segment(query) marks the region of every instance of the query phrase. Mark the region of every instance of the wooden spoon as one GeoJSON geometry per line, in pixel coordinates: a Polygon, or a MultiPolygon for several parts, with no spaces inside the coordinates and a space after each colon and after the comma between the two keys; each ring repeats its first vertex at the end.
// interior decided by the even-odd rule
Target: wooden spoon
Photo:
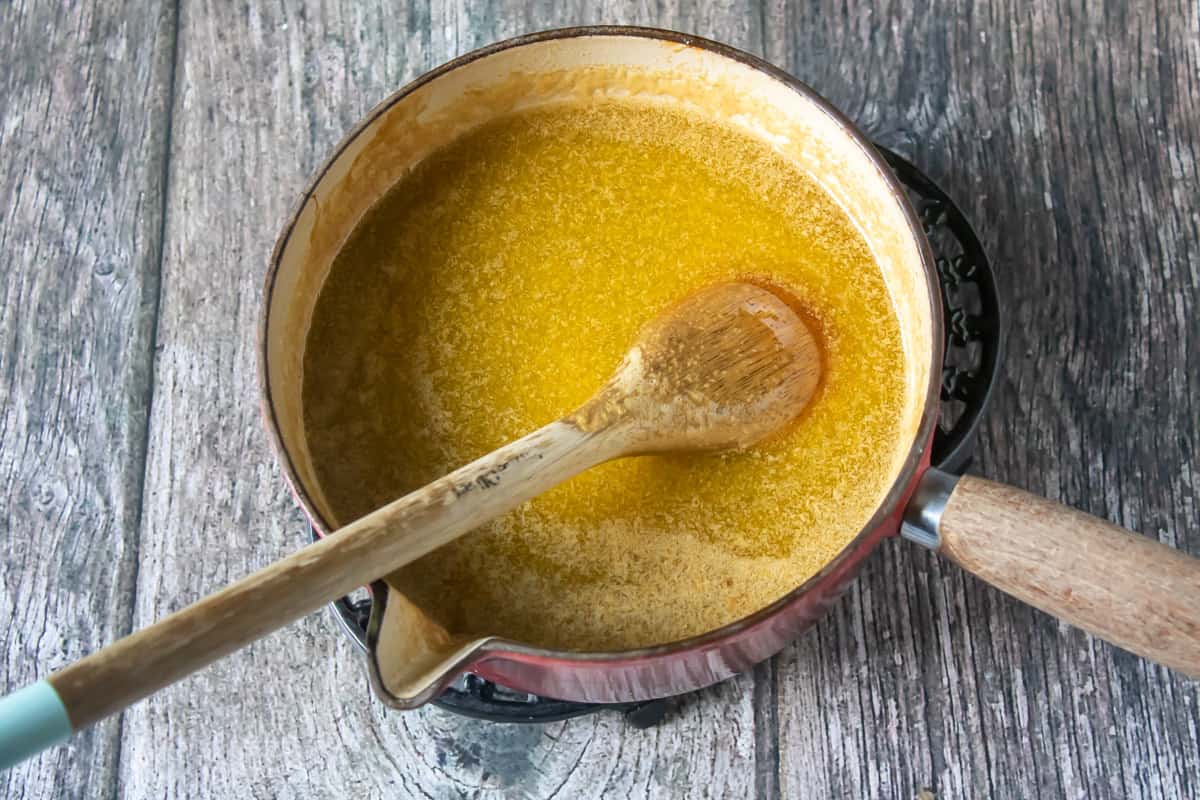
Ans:
{"type": "Polygon", "coordinates": [[[686,299],[646,326],[610,380],[580,409],[344,527],[329,536],[0,701],[0,766],[7,766],[128,705],[329,602],[387,574],[590,467],[615,458],[641,454],[749,447],[794,422],[816,389],[822,361],[812,333],[795,310],[775,292],[750,283],[734,282],[713,286],[686,299]]]}

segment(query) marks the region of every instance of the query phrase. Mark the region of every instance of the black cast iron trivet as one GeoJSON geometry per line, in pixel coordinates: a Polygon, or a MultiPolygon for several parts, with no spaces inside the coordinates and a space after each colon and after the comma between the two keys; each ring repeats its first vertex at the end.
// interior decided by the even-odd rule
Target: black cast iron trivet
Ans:
{"type": "MultiPolygon", "coordinates": [[[[903,184],[931,243],[942,293],[945,345],[941,393],[941,415],[934,435],[931,464],[941,470],[962,474],[972,458],[977,430],[999,377],[1004,345],[1003,319],[994,274],[975,232],[952,200],[914,165],[891,150],[876,146],[903,184]]],[[[664,719],[672,698],[637,703],[591,704],[557,700],[519,692],[469,674],[456,681],[434,704],[453,713],[498,722],[553,722],[601,710],[621,711],[634,727],[649,728],[664,719]]],[[[344,597],[330,605],[346,634],[365,652],[366,629],[371,607],[371,599],[344,597]]]]}

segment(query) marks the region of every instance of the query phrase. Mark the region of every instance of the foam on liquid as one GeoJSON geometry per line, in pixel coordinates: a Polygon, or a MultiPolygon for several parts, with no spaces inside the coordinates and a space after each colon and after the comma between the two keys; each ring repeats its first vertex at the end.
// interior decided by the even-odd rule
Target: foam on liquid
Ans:
{"type": "Polygon", "coordinates": [[[647,319],[700,286],[741,276],[758,276],[787,287],[817,319],[826,356],[825,380],[799,424],[779,440],[739,454],[629,458],[598,467],[400,571],[392,582],[452,633],[498,634],[549,648],[615,650],[663,643],[712,630],[767,605],[813,575],[856,535],[887,491],[904,400],[901,334],[881,274],[856,228],[819,185],[763,142],[741,132],[675,111],[623,102],[522,112],[479,128],[428,158],[369,213],[340,254],[319,299],[306,348],[303,391],[307,435],[317,474],[340,525],[575,409],[604,382],[647,319]]]}

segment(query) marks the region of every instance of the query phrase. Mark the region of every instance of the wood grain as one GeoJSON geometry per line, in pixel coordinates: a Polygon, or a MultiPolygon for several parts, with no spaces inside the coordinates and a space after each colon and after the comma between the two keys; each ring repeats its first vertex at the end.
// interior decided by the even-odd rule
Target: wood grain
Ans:
{"type": "MultiPolygon", "coordinates": [[[[1199,554],[1200,212],[1200,35],[1191,0],[1104,4],[1067,0],[910,4],[898,2],[545,2],[438,0],[377,4],[330,0],[319,4],[182,3],[172,109],[160,108],[169,79],[173,14],[103,2],[67,11],[23,2],[0,5],[0,404],[0,457],[6,681],[15,686],[118,634],[136,582],[139,625],[299,545],[305,534],[260,435],[252,350],[262,272],[275,231],[306,176],[345,129],[393,87],[451,56],[514,33],[586,21],[655,24],[705,34],[762,54],[812,83],[880,140],[924,166],[972,216],[1008,290],[1011,338],[1005,380],[980,440],[977,469],[1199,554]],[[151,349],[159,191],[170,182],[144,521],[138,526],[139,435],[151,349]],[[172,146],[164,169],[161,147],[169,128],[172,146]]],[[[669,723],[648,733],[629,730],[613,714],[541,727],[499,727],[438,713],[388,714],[368,698],[361,660],[325,618],[308,619],[126,714],[117,787],[112,786],[115,724],[0,779],[4,796],[265,797],[913,796],[926,787],[941,797],[1057,798],[1200,797],[1200,687],[1033,611],[905,542],[889,543],[831,615],[770,665],[686,701],[669,723]]]]}
{"type": "MultiPolygon", "coordinates": [[[[129,630],[137,552],[154,312],[158,290],[166,97],[169,90],[173,19],[169,10],[136,9],[115,4],[64,6],[21,2],[0,4],[0,621],[1,689],[15,690],[129,630]]],[[[0,797],[97,798],[112,793],[119,756],[120,725],[115,720],[0,776],[0,797]]]]}
{"type": "MultiPolygon", "coordinates": [[[[443,3],[377,6],[338,2],[307,6],[185,4],[181,8],[159,338],[136,618],[140,626],[297,547],[308,535],[270,454],[259,418],[254,353],[261,284],[272,242],[306,178],[335,142],[373,104],[414,75],[480,43],[526,29],[570,22],[578,12],[546,5],[476,10],[443,3]]],[[[368,692],[363,661],[324,614],[304,620],[126,711],[120,794],[130,797],[583,797],[599,795],[745,797],[754,790],[752,679],[732,682],[688,700],[665,726],[652,731],[632,730],[615,714],[533,728],[498,726],[452,717],[433,708],[409,714],[385,713],[368,692]]],[[[737,21],[750,12],[730,9],[724,19],[737,21]]]]}
{"type": "MultiPolygon", "coordinates": [[[[276,630],[417,560],[422,556],[588,468],[624,453],[628,445],[627,429],[619,425],[588,433],[559,420],[484,456],[338,529],[335,534],[303,547],[60,670],[49,677],[75,730],[89,726],[276,630]]],[[[419,671],[416,664],[399,664],[417,683],[392,693],[415,705],[430,701],[453,673],[443,670],[419,671]]],[[[463,647],[463,642],[448,643],[435,664],[463,647]]]]}
{"type": "Polygon", "coordinates": [[[1174,548],[1079,511],[1012,487],[967,475],[958,481],[941,517],[939,554],[1000,590],[1107,641],[1195,679],[1200,677],[1200,561],[1174,548]]]}
{"type": "MultiPolygon", "coordinates": [[[[614,458],[650,453],[747,447],[794,421],[817,389],[822,354],[804,321],[776,294],[754,284],[733,282],[707,288],[647,323],[613,377],[581,408],[339,528],[335,534],[302,548],[77,661],[48,677],[76,730],[87,727],[276,630],[395,571],[578,474],[614,458]],[[773,324],[761,322],[765,312],[773,324]]],[[[413,707],[436,697],[457,671],[447,666],[392,664],[409,675],[402,688],[387,687],[397,700],[413,707]]],[[[561,698],[605,703],[612,698],[582,694],[561,698]]],[[[442,662],[464,644],[447,642],[442,662]]]]}
{"type": "MultiPolygon", "coordinates": [[[[817,87],[883,142],[919,163],[964,206],[998,270],[1010,314],[1006,375],[981,435],[975,470],[1136,529],[1200,556],[1198,445],[1200,441],[1200,220],[1195,191],[1200,144],[1200,50],[1195,3],[1180,1],[1103,5],[1071,1],[805,4],[771,0],[766,14],[767,56],[817,87]]],[[[785,796],[911,796],[924,787],[943,797],[1050,798],[1198,797],[1200,787],[1200,687],[1185,678],[1113,648],[1019,603],[906,543],[896,541],[875,558],[839,608],[779,660],[780,785],[785,796]]]]}

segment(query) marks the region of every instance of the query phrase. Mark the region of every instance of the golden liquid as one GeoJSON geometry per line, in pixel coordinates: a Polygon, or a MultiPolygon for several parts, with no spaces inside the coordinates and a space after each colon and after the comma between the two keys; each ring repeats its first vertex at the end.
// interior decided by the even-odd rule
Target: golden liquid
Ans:
{"type": "Polygon", "coordinates": [[[598,467],[393,575],[393,583],[453,633],[497,634],[548,647],[585,650],[626,649],[676,640],[730,623],[772,602],[814,574],[858,533],[888,489],[904,395],[900,331],[881,273],[852,223],[819,185],[766,144],[738,131],[662,108],[612,103],[518,113],[472,132],[427,159],[368,214],[336,260],[316,308],[304,362],[304,421],[317,475],[339,524],[347,522],[574,409],[603,384],[645,321],[689,292],[713,282],[754,274],[787,287],[818,320],[827,363],[824,382],[800,423],[785,436],[745,453],[625,459],[598,467]]]}

